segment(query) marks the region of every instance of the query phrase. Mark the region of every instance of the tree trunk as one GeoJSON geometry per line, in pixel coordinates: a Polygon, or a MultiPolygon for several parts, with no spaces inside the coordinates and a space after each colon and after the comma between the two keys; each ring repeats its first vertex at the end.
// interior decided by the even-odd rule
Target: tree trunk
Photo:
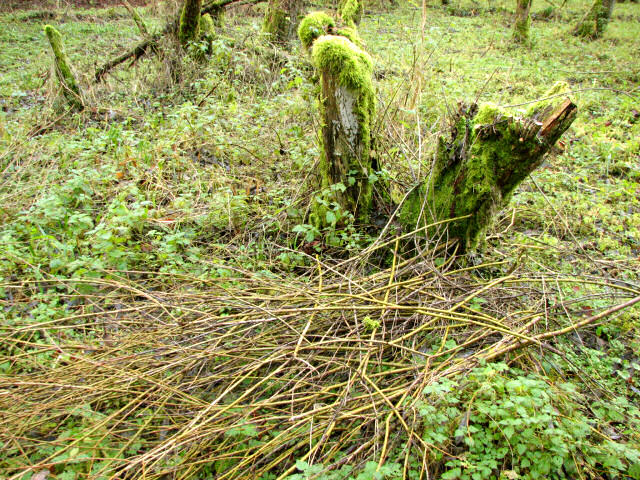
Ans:
{"type": "Polygon", "coordinates": [[[54,54],[54,63],[56,75],[61,86],[63,94],[70,106],[81,111],[84,107],[81,92],[71,66],[71,64],[65,52],[60,33],[52,25],[47,25],[43,28],[49,41],[54,54]]]}
{"type": "Polygon", "coordinates": [[[371,155],[372,144],[371,127],[375,110],[375,98],[372,80],[372,60],[368,55],[345,37],[328,35],[319,38],[313,43],[312,56],[314,64],[320,75],[321,91],[322,134],[323,150],[317,171],[317,182],[321,191],[312,204],[310,222],[318,228],[334,225],[342,219],[352,215],[360,223],[368,223],[372,202],[372,182],[375,178],[371,155]]]}
{"type": "MultiPolygon", "coordinates": [[[[451,222],[446,226],[448,238],[458,238],[463,250],[476,248],[482,234],[491,223],[493,215],[507,203],[516,187],[535,169],[541,164],[544,156],[574,120],[577,111],[570,99],[562,95],[569,87],[565,84],[557,84],[547,96],[557,95],[554,99],[535,106],[523,117],[514,116],[491,104],[478,107],[474,105],[461,107],[452,124],[451,139],[440,138],[433,168],[429,178],[412,191],[400,209],[399,220],[404,227],[411,230],[443,220],[465,217],[451,222]]],[[[431,237],[445,234],[445,228],[432,227],[427,229],[427,235],[431,237]]]]}
{"type": "Polygon", "coordinates": [[[185,0],[185,2],[181,14],[178,32],[178,38],[181,44],[185,47],[188,42],[197,40],[199,36],[200,26],[200,19],[202,3],[202,0],[185,0]]]}
{"type": "Polygon", "coordinates": [[[269,0],[263,26],[263,30],[267,33],[271,34],[273,39],[277,43],[286,43],[295,36],[298,25],[298,18],[302,9],[302,0],[269,0]]]}
{"type": "Polygon", "coordinates": [[[530,23],[531,25],[530,11],[532,0],[517,0],[513,37],[516,42],[527,44],[530,40],[530,23]]]}
{"type": "Polygon", "coordinates": [[[591,8],[574,30],[574,35],[591,39],[595,39],[599,37],[603,34],[612,15],[615,0],[595,0],[591,8]]]}

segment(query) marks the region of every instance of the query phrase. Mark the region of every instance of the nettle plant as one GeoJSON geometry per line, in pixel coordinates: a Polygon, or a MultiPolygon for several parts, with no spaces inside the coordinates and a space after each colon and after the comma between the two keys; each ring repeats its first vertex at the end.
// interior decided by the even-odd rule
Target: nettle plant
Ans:
{"type": "Polygon", "coordinates": [[[526,374],[501,363],[475,368],[467,377],[456,380],[445,378],[424,389],[424,399],[417,403],[418,411],[423,423],[425,441],[456,455],[446,456],[439,450],[432,449],[432,461],[440,464],[442,474],[437,478],[469,480],[497,479],[582,478],[640,478],[640,451],[618,442],[597,431],[592,420],[586,417],[580,404],[581,395],[571,383],[557,383],[554,387],[536,375],[526,374]]]}
{"type": "Polygon", "coordinates": [[[335,199],[336,192],[344,192],[347,187],[341,183],[336,183],[325,189],[315,196],[315,200],[317,209],[323,217],[322,222],[312,222],[309,224],[299,224],[294,227],[292,231],[304,237],[304,241],[308,243],[320,239],[330,246],[337,246],[356,247],[359,243],[360,238],[354,227],[354,218],[353,214],[344,209],[335,199]]]}

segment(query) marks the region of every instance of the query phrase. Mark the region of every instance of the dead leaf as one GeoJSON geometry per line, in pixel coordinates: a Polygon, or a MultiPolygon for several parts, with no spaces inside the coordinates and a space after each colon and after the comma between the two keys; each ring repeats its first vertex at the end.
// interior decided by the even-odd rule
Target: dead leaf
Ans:
{"type": "Polygon", "coordinates": [[[50,473],[50,471],[45,469],[38,472],[30,478],[32,479],[30,480],[46,480],[50,473]]]}

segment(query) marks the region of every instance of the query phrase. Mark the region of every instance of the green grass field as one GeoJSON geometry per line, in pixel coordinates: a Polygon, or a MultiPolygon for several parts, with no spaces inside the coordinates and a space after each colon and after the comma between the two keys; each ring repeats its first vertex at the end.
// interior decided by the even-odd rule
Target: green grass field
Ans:
{"type": "MultiPolygon", "coordinates": [[[[230,7],[206,60],[196,60],[197,44],[181,57],[169,39],[160,43],[158,53],[115,68],[101,83],[94,83],[94,69],[141,39],[125,8],[14,11],[0,16],[0,479],[58,479],[434,479],[640,478],[640,332],[640,156],[640,3],[618,3],[603,38],[589,42],[570,33],[590,4],[584,0],[533,3],[530,46],[512,43],[513,2],[456,0],[446,5],[405,2],[368,5],[358,30],[373,58],[377,106],[374,132],[378,157],[392,198],[400,198],[428,174],[436,144],[460,102],[492,102],[517,115],[558,81],[568,82],[579,113],[569,131],[497,216],[480,251],[458,257],[430,239],[396,240],[404,233],[385,211],[372,225],[339,224],[320,232],[306,223],[312,191],[308,179],[320,155],[320,121],[313,67],[297,40],[287,48],[273,46],[260,28],[266,5],[230,7]],[[86,109],[79,114],[64,107],[52,68],[52,55],[42,26],[58,27],[85,94],[86,109]]],[[[178,7],[160,2],[138,10],[152,30],[160,30],[178,7]]],[[[333,8],[315,4],[304,11],[333,8]]]]}

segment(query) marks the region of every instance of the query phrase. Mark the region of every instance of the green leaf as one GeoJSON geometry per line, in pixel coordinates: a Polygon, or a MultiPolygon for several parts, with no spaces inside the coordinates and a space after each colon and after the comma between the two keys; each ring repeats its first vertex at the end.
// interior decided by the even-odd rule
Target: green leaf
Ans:
{"type": "Polygon", "coordinates": [[[461,469],[459,468],[455,468],[450,470],[449,470],[441,475],[441,479],[443,480],[447,480],[456,479],[460,477],[461,473],[461,469]]]}

